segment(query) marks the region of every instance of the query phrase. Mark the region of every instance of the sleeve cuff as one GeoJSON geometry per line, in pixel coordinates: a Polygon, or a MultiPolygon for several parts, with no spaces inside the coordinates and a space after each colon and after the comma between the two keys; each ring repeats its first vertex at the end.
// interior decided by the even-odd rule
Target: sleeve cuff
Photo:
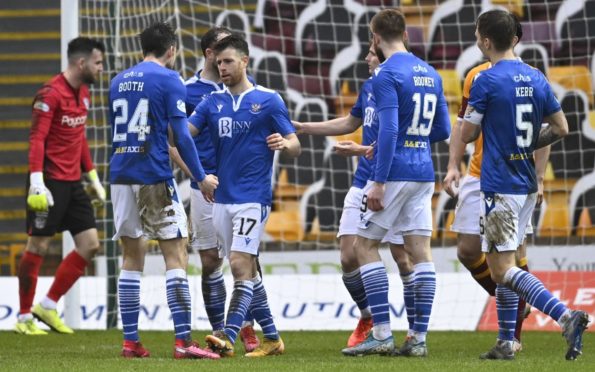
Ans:
{"type": "Polygon", "coordinates": [[[41,172],[32,172],[30,175],[30,183],[33,185],[42,185],[44,184],[43,177],[43,173],[41,172]]]}

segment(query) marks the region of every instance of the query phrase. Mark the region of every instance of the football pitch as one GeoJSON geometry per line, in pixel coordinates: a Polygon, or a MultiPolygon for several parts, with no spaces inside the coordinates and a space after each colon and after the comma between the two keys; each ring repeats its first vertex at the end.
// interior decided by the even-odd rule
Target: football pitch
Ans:
{"type": "MultiPolygon", "coordinates": [[[[348,332],[282,332],[286,347],[285,355],[252,360],[244,357],[241,343],[236,344],[236,357],[217,360],[172,360],[173,333],[169,332],[141,332],[142,343],[152,352],[151,358],[127,360],[120,357],[121,333],[117,330],[104,331],[79,331],[74,335],[23,336],[4,331],[0,333],[0,371],[164,371],[168,372],[189,371],[238,371],[242,372],[281,371],[363,371],[367,372],[396,370],[408,372],[413,371],[555,371],[595,371],[595,335],[585,333],[583,354],[576,362],[565,361],[565,343],[560,333],[538,332],[526,332],[523,341],[524,349],[514,361],[483,361],[478,358],[479,354],[488,350],[495,342],[496,334],[489,332],[432,332],[429,337],[429,356],[424,359],[379,356],[345,357],[340,352],[348,336],[348,332]]],[[[201,341],[206,331],[193,331],[196,340],[201,341]]],[[[393,332],[400,343],[404,332],[393,332]]]]}

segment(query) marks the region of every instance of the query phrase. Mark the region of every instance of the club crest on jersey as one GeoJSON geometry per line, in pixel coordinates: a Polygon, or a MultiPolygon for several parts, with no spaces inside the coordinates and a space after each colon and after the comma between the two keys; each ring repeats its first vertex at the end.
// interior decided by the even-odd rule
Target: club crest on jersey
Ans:
{"type": "Polygon", "coordinates": [[[259,113],[261,109],[261,105],[256,103],[253,103],[251,106],[250,112],[254,114],[258,114],[259,113]]]}
{"type": "Polygon", "coordinates": [[[90,102],[88,98],[85,97],[83,100],[83,102],[87,110],[88,110],[90,106],[90,102]]]}

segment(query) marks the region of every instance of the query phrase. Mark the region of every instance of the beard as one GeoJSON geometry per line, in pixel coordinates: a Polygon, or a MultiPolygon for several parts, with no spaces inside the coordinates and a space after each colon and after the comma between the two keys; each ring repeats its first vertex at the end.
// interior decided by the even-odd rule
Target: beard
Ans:
{"type": "Polygon", "coordinates": [[[83,72],[82,79],[83,83],[87,85],[90,85],[95,83],[96,82],[96,78],[90,71],[86,70],[83,72]]]}

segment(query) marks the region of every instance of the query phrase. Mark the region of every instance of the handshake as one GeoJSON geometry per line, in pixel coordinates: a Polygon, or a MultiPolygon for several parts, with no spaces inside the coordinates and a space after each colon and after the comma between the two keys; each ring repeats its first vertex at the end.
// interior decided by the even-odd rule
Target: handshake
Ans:
{"type": "MultiPolygon", "coordinates": [[[[29,209],[35,212],[44,212],[54,205],[54,200],[50,191],[45,185],[42,172],[32,172],[30,176],[30,186],[27,199],[27,204],[29,209]]],[[[90,183],[86,190],[91,197],[93,205],[97,206],[105,203],[106,197],[106,193],[104,188],[98,178],[97,171],[94,169],[87,173],[87,176],[90,183]]]]}

